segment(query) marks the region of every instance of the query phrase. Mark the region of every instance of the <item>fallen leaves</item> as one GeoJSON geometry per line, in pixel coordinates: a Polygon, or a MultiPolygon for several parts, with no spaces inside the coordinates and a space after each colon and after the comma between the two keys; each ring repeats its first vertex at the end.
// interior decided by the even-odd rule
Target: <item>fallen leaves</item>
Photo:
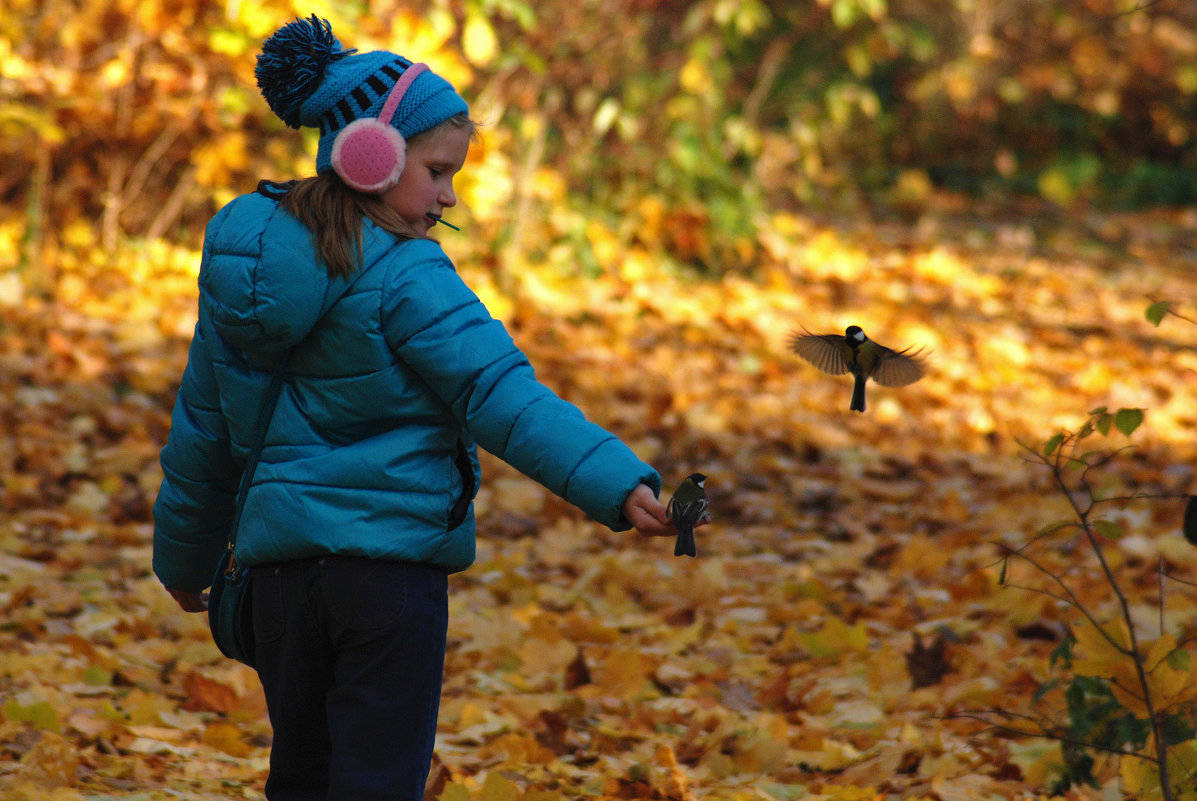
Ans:
{"type": "MultiPolygon", "coordinates": [[[[590,797],[670,799],[1027,798],[1051,781],[1052,747],[987,731],[958,712],[1011,707],[1031,698],[1067,620],[1052,599],[998,587],[999,543],[1017,547],[1067,510],[1020,458],[1014,438],[1042,438],[1099,405],[1148,409],[1135,454],[1115,477],[1137,486],[1191,489],[1194,372],[1184,356],[1197,346],[1197,330],[1165,316],[1157,330],[1143,318],[1145,288],[1176,299],[1197,295],[1195,273],[1163,250],[1150,251],[1155,269],[1100,270],[1074,258],[970,244],[975,230],[940,228],[931,241],[885,226],[833,229],[798,220],[761,235],[773,255],[754,277],[688,284],[644,268],[581,282],[527,265],[509,281],[512,332],[547,382],[627,440],[672,482],[699,468],[706,474],[716,522],[704,530],[703,557],[683,566],[661,543],[602,530],[496,460],[485,458],[477,565],[452,579],[450,638],[432,795],[450,801],[530,801],[590,797]],[[830,328],[854,322],[933,349],[931,375],[911,388],[878,391],[867,415],[847,414],[845,386],[787,356],[783,337],[798,323],[830,328]]],[[[107,273],[80,252],[61,276],[71,290],[53,301],[35,296],[0,312],[0,490],[6,512],[0,530],[0,787],[7,799],[260,797],[271,733],[254,673],[218,656],[201,617],[181,614],[149,573],[149,510],[194,306],[194,265],[176,251],[161,251],[107,273]]],[[[1197,555],[1180,536],[1181,507],[1145,513],[1123,510],[1110,517],[1125,533],[1110,550],[1145,620],[1151,620],[1159,558],[1175,575],[1192,577],[1197,555]]],[[[1195,687],[1175,645],[1197,627],[1197,606],[1175,591],[1168,598],[1168,631],[1153,641],[1152,687],[1175,704],[1195,687]]],[[[1085,640],[1077,649],[1081,670],[1110,675],[1101,639],[1085,640]]],[[[1126,762],[1105,767],[1104,781],[1146,786],[1126,762]]],[[[1062,544],[1044,557],[1069,566],[1076,553],[1062,544]]]]}

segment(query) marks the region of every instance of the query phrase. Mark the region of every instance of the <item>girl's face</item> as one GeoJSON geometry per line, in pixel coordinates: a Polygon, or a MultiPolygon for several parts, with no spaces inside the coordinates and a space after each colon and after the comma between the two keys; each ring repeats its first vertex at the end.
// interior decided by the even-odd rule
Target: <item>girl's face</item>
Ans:
{"type": "Polygon", "coordinates": [[[468,129],[445,125],[407,146],[405,167],[397,184],[381,196],[418,234],[425,235],[435,223],[427,214],[441,215],[444,209],[454,207],[457,201],[453,186],[454,176],[464,167],[472,136],[468,129]]]}

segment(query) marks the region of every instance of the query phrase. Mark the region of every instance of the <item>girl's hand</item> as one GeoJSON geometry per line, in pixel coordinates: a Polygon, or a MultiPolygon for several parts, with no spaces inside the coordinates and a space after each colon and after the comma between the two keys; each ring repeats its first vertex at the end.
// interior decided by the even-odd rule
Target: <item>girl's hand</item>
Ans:
{"type": "Polygon", "coordinates": [[[649,486],[641,484],[629,494],[622,508],[623,516],[634,526],[641,536],[650,537],[676,536],[678,532],[676,527],[667,515],[666,506],[658,500],[649,486]]]}
{"type": "Polygon", "coordinates": [[[207,611],[207,604],[206,593],[181,591],[167,588],[167,591],[185,612],[198,613],[207,611]]]}

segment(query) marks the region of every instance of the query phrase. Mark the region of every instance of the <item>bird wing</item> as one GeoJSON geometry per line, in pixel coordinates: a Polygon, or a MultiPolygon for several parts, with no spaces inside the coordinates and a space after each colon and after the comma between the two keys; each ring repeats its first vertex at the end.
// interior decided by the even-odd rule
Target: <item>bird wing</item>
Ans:
{"type": "Polygon", "coordinates": [[[789,339],[789,346],[793,352],[827,374],[840,375],[849,372],[849,366],[844,354],[845,339],[842,335],[828,334],[812,334],[804,329],[800,332],[794,332],[789,339]]]}
{"type": "Polygon", "coordinates": [[[926,374],[926,361],[921,348],[912,352],[908,349],[897,351],[877,345],[877,361],[868,375],[881,386],[898,387],[914,383],[926,374]]]}
{"type": "Polygon", "coordinates": [[[667,512],[678,528],[682,530],[692,529],[702,517],[709,505],[709,499],[704,496],[695,500],[687,502],[680,502],[676,498],[671,498],[667,506],[667,512]]]}

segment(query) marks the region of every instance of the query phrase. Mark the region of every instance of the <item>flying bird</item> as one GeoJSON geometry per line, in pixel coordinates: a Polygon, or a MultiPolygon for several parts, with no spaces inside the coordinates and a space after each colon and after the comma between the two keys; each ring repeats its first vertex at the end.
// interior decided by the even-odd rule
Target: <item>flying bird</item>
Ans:
{"type": "Polygon", "coordinates": [[[913,351],[909,348],[897,351],[874,342],[867,337],[859,326],[853,325],[847,328],[844,334],[813,334],[804,329],[791,334],[789,344],[792,351],[824,372],[832,375],[853,374],[854,382],[850,410],[865,412],[865,383],[870,378],[882,386],[893,387],[905,386],[922,378],[926,372],[926,359],[921,355],[922,348],[913,351]]]}

